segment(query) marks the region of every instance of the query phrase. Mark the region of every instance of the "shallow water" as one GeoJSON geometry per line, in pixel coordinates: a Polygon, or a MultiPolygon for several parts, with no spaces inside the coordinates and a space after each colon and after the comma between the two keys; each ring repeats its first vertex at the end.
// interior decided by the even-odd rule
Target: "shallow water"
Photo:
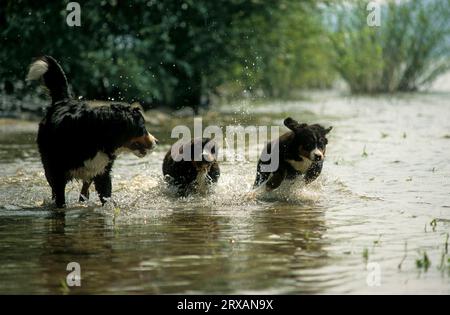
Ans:
{"type": "MultiPolygon", "coordinates": [[[[86,206],[76,202],[80,184],[75,182],[68,186],[68,208],[63,211],[51,210],[50,194],[35,145],[37,123],[2,120],[0,128],[0,293],[340,293],[450,293],[450,264],[446,238],[450,229],[450,111],[447,94],[421,94],[388,98],[349,98],[320,94],[305,102],[225,105],[205,115],[203,125],[281,125],[283,118],[289,115],[303,121],[332,125],[324,170],[318,180],[308,187],[298,183],[290,187],[285,185],[271,195],[252,198],[248,195],[255,176],[255,161],[226,161],[221,163],[222,175],[213,195],[176,199],[163,185],[161,171],[162,157],[172,141],[169,131],[177,124],[192,125],[192,118],[166,118],[148,125],[150,131],[163,141],[157,150],[142,160],[127,154],[119,158],[114,169],[113,195],[118,206],[100,206],[94,193],[86,206]],[[68,287],[64,284],[68,262],[78,262],[81,267],[81,287],[68,287]],[[417,266],[425,253],[431,263],[428,268],[417,266]]],[[[259,151],[260,147],[250,146],[249,151],[259,151]]]]}

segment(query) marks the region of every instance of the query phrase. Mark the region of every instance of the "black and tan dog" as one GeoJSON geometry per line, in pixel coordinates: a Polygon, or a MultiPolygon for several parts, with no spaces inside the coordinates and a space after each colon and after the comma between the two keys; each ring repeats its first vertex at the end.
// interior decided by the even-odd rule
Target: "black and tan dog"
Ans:
{"type": "Polygon", "coordinates": [[[179,195],[186,196],[192,193],[206,193],[213,183],[217,182],[220,176],[220,168],[217,160],[218,148],[215,142],[208,138],[196,138],[189,142],[178,144],[174,144],[165,156],[162,168],[165,180],[172,186],[176,188],[179,195]]]}
{"type": "Polygon", "coordinates": [[[263,151],[267,159],[259,159],[257,167],[257,173],[254,188],[264,185],[267,191],[278,188],[285,179],[292,180],[302,175],[307,184],[315,180],[321,173],[326,150],[326,146],[328,142],[326,135],[331,131],[332,127],[325,128],[320,125],[316,124],[309,125],[305,124],[301,124],[289,117],[284,120],[284,125],[291,130],[284,134],[277,139],[269,143],[263,151]],[[278,159],[277,167],[271,171],[264,170],[264,167],[274,162],[273,159],[278,159]],[[275,145],[277,145],[278,153],[272,152],[275,145]]]}
{"type": "Polygon", "coordinates": [[[115,159],[120,152],[129,151],[140,157],[145,156],[148,151],[154,147],[158,140],[146,131],[144,119],[140,109],[125,103],[93,102],[73,99],[69,90],[66,77],[60,65],[51,56],[44,56],[36,59],[30,66],[27,80],[33,80],[42,79],[52,99],[52,103],[47,109],[45,116],[40,123],[38,132],[37,141],[47,180],[52,190],[52,195],[57,207],[65,207],[65,189],[67,182],[73,179],[81,179],[83,183],[80,200],[84,199],[89,197],[89,187],[93,181],[102,203],[112,196],[111,171],[115,159]]]}

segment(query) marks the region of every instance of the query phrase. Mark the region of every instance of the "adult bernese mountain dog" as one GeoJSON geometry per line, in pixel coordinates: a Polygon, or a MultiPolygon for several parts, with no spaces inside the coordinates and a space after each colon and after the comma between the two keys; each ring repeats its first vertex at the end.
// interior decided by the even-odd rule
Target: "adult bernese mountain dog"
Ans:
{"type": "Polygon", "coordinates": [[[220,176],[220,168],[217,160],[218,150],[217,144],[209,138],[195,138],[188,142],[178,142],[174,144],[165,156],[162,168],[164,177],[166,181],[170,186],[174,187],[179,195],[184,197],[192,193],[198,193],[203,194],[207,193],[212,184],[217,182],[220,176]]]}
{"type": "Polygon", "coordinates": [[[262,154],[269,158],[260,158],[257,165],[257,172],[254,189],[265,185],[266,191],[271,191],[279,187],[284,180],[293,180],[302,175],[307,184],[315,180],[321,173],[326,150],[326,146],[328,142],[326,135],[331,131],[332,127],[325,128],[318,124],[309,125],[305,123],[301,124],[289,117],[284,120],[284,125],[291,130],[284,134],[277,139],[267,144],[262,154]],[[264,166],[271,165],[273,158],[278,158],[278,167],[270,171],[263,170],[264,166]],[[278,155],[271,151],[276,144],[278,149],[278,155]],[[270,155],[274,153],[274,156],[270,155]]]}
{"type": "Polygon", "coordinates": [[[72,98],[64,71],[55,59],[50,56],[43,56],[38,58],[30,65],[27,80],[33,80],[42,79],[45,86],[48,90],[52,100],[51,105],[47,108],[45,116],[40,123],[37,138],[37,142],[45,172],[46,178],[52,190],[52,196],[58,208],[65,208],[65,187],[69,180],[80,179],[83,183],[80,198],[80,202],[89,198],[89,186],[93,183],[103,205],[112,195],[111,172],[114,161],[119,153],[129,151],[142,158],[157,144],[157,139],[146,130],[144,118],[139,108],[125,103],[101,102],[78,100],[72,98]]]}

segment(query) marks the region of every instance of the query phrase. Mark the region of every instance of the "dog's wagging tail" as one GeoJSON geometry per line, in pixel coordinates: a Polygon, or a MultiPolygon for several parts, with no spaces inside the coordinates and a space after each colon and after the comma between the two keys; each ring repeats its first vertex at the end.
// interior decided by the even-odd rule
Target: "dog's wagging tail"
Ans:
{"type": "Polygon", "coordinates": [[[69,90],[68,82],[65,74],[61,67],[58,63],[53,57],[49,56],[43,56],[36,59],[30,66],[26,79],[27,81],[36,80],[42,79],[45,87],[47,88],[52,99],[53,103],[67,98],[71,98],[71,94],[69,90]]]}
{"type": "Polygon", "coordinates": [[[122,152],[130,152],[139,157],[145,156],[157,143],[157,139],[147,131],[144,118],[139,107],[124,103],[77,100],[72,97],[66,76],[62,68],[55,59],[50,56],[42,56],[33,61],[28,71],[27,80],[42,80],[51,97],[52,101],[39,125],[37,140],[38,146],[45,172],[46,178],[52,190],[52,197],[55,201],[57,207],[64,207],[66,203],[65,198],[65,186],[72,179],[81,179],[83,184],[80,196],[80,202],[89,198],[89,187],[93,183],[102,203],[106,202],[111,196],[112,187],[111,178],[111,173],[115,159],[122,152]]]}

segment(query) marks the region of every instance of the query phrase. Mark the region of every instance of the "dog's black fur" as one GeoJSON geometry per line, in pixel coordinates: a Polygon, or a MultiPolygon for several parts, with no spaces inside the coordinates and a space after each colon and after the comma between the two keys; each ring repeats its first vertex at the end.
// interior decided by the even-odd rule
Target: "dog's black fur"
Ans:
{"type": "Polygon", "coordinates": [[[217,182],[220,176],[220,168],[217,160],[218,148],[216,143],[208,138],[196,138],[189,142],[179,145],[179,147],[172,146],[165,156],[162,168],[165,180],[172,186],[176,187],[178,195],[185,196],[195,192],[205,193],[204,189],[209,188],[212,184],[217,182]],[[183,153],[190,148],[190,156],[186,159],[182,158],[183,153]],[[200,187],[203,183],[205,187],[200,187]]]}
{"type": "Polygon", "coordinates": [[[52,190],[52,196],[58,208],[65,207],[65,187],[67,182],[75,178],[83,180],[83,186],[80,197],[81,201],[89,197],[89,186],[94,182],[102,204],[112,195],[111,172],[116,155],[122,151],[131,151],[142,158],[158,141],[146,130],[144,118],[139,108],[124,103],[94,102],[73,99],[69,91],[66,77],[60,65],[51,56],[44,56],[38,58],[31,64],[27,79],[32,80],[42,78],[53,100],[39,126],[37,141],[47,180],[52,190]]]}
{"type": "Polygon", "coordinates": [[[268,191],[278,188],[285,179],[295,180],[298,176],[303,175],[305,182],[309,183],[315,180],[321,173],[326,150],[326,146],[328,142],[326,135],[331,131],[332,127],[325,128],[318,124],[307,125],[306,123],[301,124],[289,117],[284,120],[284,125],[291,130],[270,143],[264,148],[263,153],[270,155],[273,146],[277,143],[279,150],[279,161],[278,168],[272,172],[266,172],[261,169],[264,164],[270,164],[271,160],[264,161],[260,158],[258,162],[256,179],[254,185],[254,189],[265,184],[268,191]]]}

